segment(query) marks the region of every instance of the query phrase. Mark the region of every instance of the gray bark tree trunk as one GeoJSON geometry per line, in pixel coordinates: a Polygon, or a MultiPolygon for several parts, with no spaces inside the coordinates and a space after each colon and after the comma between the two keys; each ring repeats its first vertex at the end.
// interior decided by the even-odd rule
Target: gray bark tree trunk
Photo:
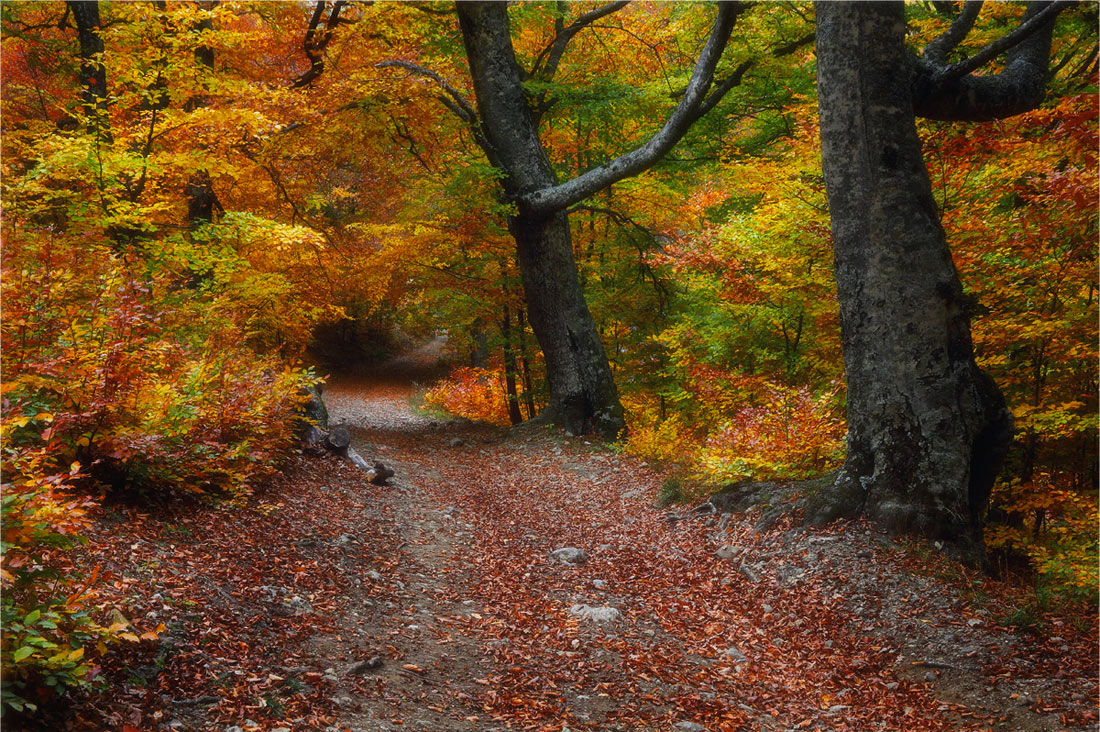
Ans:
{"type": "MultiPolygon", "coordinates": [[[[904,3],[818,2],[817,7],[818,80],[823,166],[833,232],[835,266],[848,394],[848,454],[834,484],[810,499],[806,517],[812,524],[863,513],[894,530],[945,540],[967,559],[982,557],[982,527],[988,496],[1012,437],[1012,417],[997,386],[976,364],[962,288],[940,222],[915,125],[915,108],[936,109],[939,118],[967,119],[1019,113],[1021,93],[1005,73],[993,93],[958,96],[960,85],[974,90],[965,79],[936,84],[927,80],[937,69],[906,51],[904,3]]],[[[1016,57],[1047,52],[1050,28],[1045,46],[1034,38],[1014,51],[1016,57]]],[[[1032,107],[1042,98],[1031,93],[1032,107]]]]}
{"type": "MultiPolygon", "coordinates": [[[[515,239],[530,322],[544,353],[551,393],[550,416],[566,430],[578,434],[587,431],[589,424],[602,434],[613,439],[625,426],[623,411],[605,352],[576,275],[568,217],[563,210],[545,216],[519,212],[509,219],[509,229],[515,239]]],[[[554,187],[558,181],[542,146],[522,88],[521,74],[512,49],[505,4],[490,3],[458,3],[459,17],[485,133],[498,165],[505,173],[503,185],[507,195],[516,197],[532,190],[554,187]]]]}
{"type": "MultiPolygon", "coordinates": [[[[454,91],[444,86],[460,116],[470,122],[490,162],[505,173],[502,182],[505,195],[518,205],[508,227],[515,238],[529,321],[544,354],[550,388],[549,416],[574,435],[593,429],[613,440],[625,430],[624,414],[604,348],[583,294],[574,259],[567,208],[619,180],[647,169],[677,143],[693,122],[739,82],[749,64],[744,64],[708,96],[716,67],[737,16],[747,8],[741,3],[722,3],[709,39],[697,62],[689,86],[665,126],[644,145],[560,185],[539,138],[538,121],[543,109],[540,100],[528,100],[522,85],[526,75],[518,65],[511,42],[507,5],[499,2],[457,2],[456,6],[476,97],[478,124],[454,91]]],[[[620,1],[595,9],[568,27],[558,27],[555,41],[547,51],[541,71],[552,75],[569,39],[588,23],[624,6],[620,1]]]]}

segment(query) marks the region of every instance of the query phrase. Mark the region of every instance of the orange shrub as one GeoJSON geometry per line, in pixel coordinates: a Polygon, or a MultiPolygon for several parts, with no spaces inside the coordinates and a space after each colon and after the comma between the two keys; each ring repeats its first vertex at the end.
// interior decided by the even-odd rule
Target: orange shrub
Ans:
{"type": "Polygon", "coordinates": [[[455,368],[448,378],[440,382],[424,395],[426,406],[457,416],[499,425],[509,425],[509,420],[506,395],[502,377],[498,371],[471,367],[455,368]]]}

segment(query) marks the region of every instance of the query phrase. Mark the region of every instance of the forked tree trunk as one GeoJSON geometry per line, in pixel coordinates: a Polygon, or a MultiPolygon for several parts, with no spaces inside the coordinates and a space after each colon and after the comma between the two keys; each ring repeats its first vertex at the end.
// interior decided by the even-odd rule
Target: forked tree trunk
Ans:
{"type": "MultiPolygon", "coordinates": [[[[516,241],[519,264],[531,326],[544,353],[551,396],[548,415],[566,430],[578,434],[593,429],[613,439],[625,428],[623,411],[604,350],[577,277],[567,214],[561,210],[541,216],[520,212],[510,218],[508,227],[516,241]]],[[[536,126],[523,91],[520,72],[512,49],[505,6],[497,3],[458,3],[457,7],[479,107],[496,164],[507,174],[502,183],[507,194],[517,198],[528,192],[552,187],[558,182],[539,139],[536,126]]]]}
{"type": "MultiPolygon", "coordinates": [[[[516,203],[517,212],[508,222],[516,243],[531,327],[544,353],[550,390],[549,415],[569,432],[578,433],[594,429],[610,439],[620,436],[625,428],[624,414],[604,349],[583,294],[574,259],[567,208],[622,179],[648,169],[680,140],[692,123],[715,106],[730,89],[739,84],[752,62],[743,62],[720,84],[713,84],[715,70],[738,16],[749,8],[748,3],[721,2],[710,36],[700,53],[688,85],[665,125],[644,144],[560,185],[538,136],[538,120],[545,108],[537,101],[533,108],[523,84],[526,75],[518,65],[512,45],[506,2],[457,2],[456,6],[477,102],[477,116],[453,89],[444,84],[446,103],[470,124],[489,161],[504,173],[501,183],[507,198],[516,203]]],[[[612,2],[587,12],[568,27],[559,26],[538,80],[549,81],[570,38],[585,26],[623,7],[626,2],[612,2]]],[[[541,100],[544,94],[530,95],[541,100]]]]}
{"type": "Polygon", "coordinates": [[[939,218],[916,129],[911,83],[914,65],[904,46],[905,21],[903,3],[822,3],[818,3],[818,75],[823,167],[833,231],[835,266],[848,394],[848,455],[834,485],[813,498],[806,516],[813,523],[864,513],[893,529],[949,541],[967,557],[980,556],[982,523],[990,490],[1011,439],[1013,420],[997,387],[976,365],[962,289],[939,218]]]}

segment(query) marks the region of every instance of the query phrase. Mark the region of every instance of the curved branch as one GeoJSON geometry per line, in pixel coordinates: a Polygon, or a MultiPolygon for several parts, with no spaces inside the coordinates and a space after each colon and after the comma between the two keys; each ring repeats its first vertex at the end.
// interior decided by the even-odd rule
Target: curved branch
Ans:
{"type": "Polygon", "coordinates": [[[943,69],[939,74],[939,81],[945,82],[962,77],[980,68],[1007,50],[1019,44],[1026,38],[1042,28],[1048,22],[1052,23],[1055,16],[1070,4],[1070,0],[1060,0],[1050,4],[1024,21],[1012,32],[994,41],[973,56],[943,69]]]}
{"type": "Polygon", "coordinates": [[[583,14],[568,26],[562,27],[559,21],[554,40],[539,53],[534,62],[529,76],[533,77],[538,76],[545,81],[552,79],[557,70],[567,45],[577,33],[594,22],[623,8],[628,4],[630,0],[618,0],[583,14]]]}
{"type": "Polygon", "coordinates": [[[1054,22],[1058,13],[1070,4],[1064,0],[1030,4],[1022,22],[1015,30],[987,46],[972,57],[947,67],[937,65],[926,59],[913,59],[917,65],[913,90],[914,110],[918,116],[947,121],[984,121],[1005,118],[1031,110],[1041,103],[1045,95],[1054,22]],[[975,76],[971,72],[1006,50],[1010,50],[1003,69],[999,74],[975,76]]]}
{"type": "Polygon", "coordinates": [[[477,112],[467,99],[460,92],[437,73],[424,67],[410,62],[398,60],[389,60],[375,64],[376,68],[400,68],[414,75],[429,79],[445,93],[438,97],[442,104],[464,122],[470,129],[478,146],[485,152],[491,163],[495,164],[495,155],[489,142],[484,133],[477,112]]]}
{"type": "Polygon", "coordinates": [[[699,109],[708,101],[706,96],[713,82],[714,71],[725,47],[737,17],[748,8],[748,4],[739,2],[722,2],[707,42],[697,61],[687,90],[665,125],[643,145],[573,179],[559,185],[530,192],[520,198],[519,203],[526,214],[545,215],[563,209],[622,179],[643,171],[655,163],[679,141],[698,116],[699,109]]]}
{"type": "Polygon", "coordinates": [[[932,63],[942,65],[946,63],[947,56],[971,31],[983,5],[983,0],[968,0],[962,11],[947,30],[942,34],[928,43],[922,53],[922,57],[932,63]]]}

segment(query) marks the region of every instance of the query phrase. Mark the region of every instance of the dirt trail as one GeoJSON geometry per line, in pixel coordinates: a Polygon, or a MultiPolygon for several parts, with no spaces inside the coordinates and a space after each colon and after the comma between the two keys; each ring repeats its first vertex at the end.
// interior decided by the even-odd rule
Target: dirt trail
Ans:
{"type": "Polygon", "coordinates": [[[332,422],[349,426],[357,451],[397,469],[393,488],[345,485],[337,496],[360,506],[364,530],[348,539],[350,584],[344,614],[330,631],[309,640],[306,653],[326,669],[342,730],[680,730],[1035,730],[1086,729],[1095,692],[1095,649],[1058,638],[1047,647],[996,628],[990,613],[941,582],[914,570],[911,553],[861,526],[815,534],[783,523],[760,533],[744,518],[703,517],[671,522],[652,506],[660,478],[643,464],[581,438],[566,439],[542,427],[509,436],[499,429],[417,415],[407,406],[418,381],[433,377],[434,346],[390,366],[390,378],[336,379],[324,392],[332,422]],[[564,546],[584,549],[588,561],[572,564],[551,560],[551,552],[564,546]],[[377,658],[383,665],[347,672],[352,664],[377,658]]]}
{"type": "Polygon", "coordinates": [[[111,501],[95,511],[82,565],[102,568],[104,600],[125,607],[136,631],[159,629],[156,636],[103,656],[104,693],[86,692],[22,725],[5,717],[5,729],[154,732],[486,732],[493,730],[636,732],[1088,730],[1097,724],[1097,630],[1049,615],[1040,634],[1019,634],[997,622],[1028,599],[1009,588],[963,571],[926,546],[898,543],[859,523],[808,532],[785,518],[764,531],[755,528],[761,510],[724,516],[661,511],[652,507],[662,478],[642,463],[599,444],[528,424],[516,432],[416,414],[408,404],[417,387],[438,377],[439,340],[373,374],[333,380],[325,394],[333,422],[349,425],[357,451],[397,469],[393,486],[371,486],[365,472],[332,454],[294,456],[279,474],[246,497],[182,497],[137,505],[111,501]],[[555,562],[550,553],[567,546],[585,551],[584,562],[555,562]]]}

